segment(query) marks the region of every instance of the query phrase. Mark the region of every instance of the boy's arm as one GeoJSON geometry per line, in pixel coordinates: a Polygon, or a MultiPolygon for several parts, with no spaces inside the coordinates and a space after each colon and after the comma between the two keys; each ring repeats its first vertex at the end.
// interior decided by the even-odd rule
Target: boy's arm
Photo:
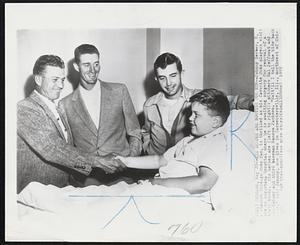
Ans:
{"type": "Polygon", "coordinates": [[[162,156],[164,155],[147,155],[149,156],[131,157],[127,157],[117,156],[116,159],[118,159],[122,161],[126,166],[130,168],[143,169],[157,169],[161,167],[161,166],[165,166],[167,164],[167,160],[162,156]]]}
{"type": "Polygon", "coordinates": [[[192,194],[199,194],[205,192],[209,190],[214,186],[217,181],[218,177],[218,175],[210,169],[206,167],[200,167],[200,172],[198,176],[179,177],[177,178],[157,178],[149,180],[152,184],[156,184],[161,185],[168,187],[174,187],[183,189],[187,191],[192,194]]]}

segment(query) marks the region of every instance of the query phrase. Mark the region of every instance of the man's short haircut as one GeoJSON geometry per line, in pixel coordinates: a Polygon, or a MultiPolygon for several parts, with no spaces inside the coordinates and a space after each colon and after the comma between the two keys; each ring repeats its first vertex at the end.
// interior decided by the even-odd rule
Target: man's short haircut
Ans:
{"type": "Polygon", "coordinates": [[[41,75],[45,70],[46,66],[53,66],[63,68],[61,69],[65,68],[65,66],[64,62],[59,56],[53,55],[43,55],[39,57],[35,63],[33,69],[33,75],[41,75]]]}
{"type": "Polygon", "coordinates": [[[228,99],[224,93],[216,89],[212,88],[208,88],[201,91],[192,96],[189,101],[192,103],[197,102],[205,106],[213,115],[214,116],[220,116],[222,119],[222,125],[225,123],[230,113],[230,108],[228,99]]]}
{"type": "Polygon", "coordinates": [[[75,62],[78,64],[80,60],[80,55],[85,54],[97,54],[99,58],[99,52],[97,48],[93,45],[89,44],[83,44],[79,46],[75,49],[74,54],[75,62]]]}
{"type": "Polygon", "coordinates": [[[181,73],[182,71],[182,64],[179,58],[175,55],[167,52],[168,53],[164,53],[158,56],[154,63],[154,70],[156,77],[157,75],[157,69],[159,68],[164,69],[169,65],[175,63],[178,71],[181,73]]]}

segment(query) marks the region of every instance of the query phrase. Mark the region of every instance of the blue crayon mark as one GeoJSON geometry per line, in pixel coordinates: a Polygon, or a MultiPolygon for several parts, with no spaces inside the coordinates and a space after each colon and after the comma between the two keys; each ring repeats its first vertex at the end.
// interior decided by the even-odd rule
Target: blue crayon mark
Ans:
{"type": "Polygon", "coordinates": [[[249,111],[245,119],[244,120],[237,129],[232,130],[232,123],[231,126],[231,132],[235,132],[239,130],[245,123],[248,119],[251,113],[251,111],[249,111]]]}
{"type": "Polygon", "coordinates": [[[128,206],[131,201],[135,204],[134,205],[138,212],[140,216],[146,223],[153,224],[160,224],[155,222],[151,222],[147,220],[146,220],[140,211],[135,200],[133,196],[130,196],[128,200],[124,206],[110,219],[112,220],[110,220],[104,225],[102,229],[105,229],[113,220],[117,218],[120,213],[128,206]]]}
{"type": "MultiPolygon", "coordinates": [[[[103,198],[104,197],[109,198],[124,197],[128,198],[127,202],[120,209],[102,228],[103,229],[104,229],[112,223],[112,221],[116,219],[122,211],[124,211],[127,206],[129,206],[130,202],[133,202],[134,205],[137,210],[139,215],[142,219],[145,222],[152,225],[159,224],[161,223],[156,222],[151,222],[146,219],[142,214],[142,213],[138,207],[135,197],[141,197],[145,198],[146,197],[151,198],[155,197],[162,198],[168,197],[177,198],[202,198],[206,196],[202,194],[196,194],[192,196],[190,195],[141,195],[68,195],[68,197],[76,198],[81,197],[79,198],[83,197],[88,198],[86,197],[92,198],[99,197],[103,198]]],[[[204,200],[200,200],[200,201],[205,203],[211,205],[213,210],[214,210],[212,202],[208,202],[204,200]]]]}
{"type": "Polygon", "coordinates": [[[246,144],[239,136],[233,133],[232,135],[234,135],[238,140],[239,138],[239,140],[247,149],[253,156],[255,159],[256,161],[257,159],[257,157],[256,156],[246,144]]]}
{"type": "Polygon", "coordinates": [[[93,197],[91,198],[97,197],[101,197],[101,198],[105,197],[109,198],[114,197],[112,198],[125,197],[129,198],[132,197],[142,197],[151,198],[155,197],[162,198],[167,197],[184,198],[188,197],[191,198],[198,198],[205,197],[205,196],[200,194],[200,195],[193,194],[193,196],[189,195],[74,195],[70,194],[72,195],[68,195],[68,197],[76,198],[77,197],[93,197]]]}
{"type": "Polygon", "coordinates": [[[233,129],[232,125],[233,111],[231,111],[230,120],[230,142],[231,146],[230,151],[230,168],[232,171],[233,163],[233,136],[235,136],[245,147],[254,157],[256,161],[257,158],[254,152],[252,152],[250,148],[247,145],[235,132],[236,132],[240,129],[241,129],[248,119],[251,113],[251,111],[249,111],[247,115],[241,124],[235,129],[233,129]]]}

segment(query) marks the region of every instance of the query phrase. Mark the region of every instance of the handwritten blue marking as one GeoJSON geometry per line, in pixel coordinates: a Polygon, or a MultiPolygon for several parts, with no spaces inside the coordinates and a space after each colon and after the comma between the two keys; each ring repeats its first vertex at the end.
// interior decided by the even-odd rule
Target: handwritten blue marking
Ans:
{"type": "Polygon", "coordinates": [[[114,197],[146,197],[150,198],[157,197],[159,198],[164,197],[174,197],[179,198],[177,197],[184,198],[188,197],[191,198],[197,198],[206,197],[203,195],[197,195],[193,194],[193,196],[189,195],[68,195],[68,197],[111,197],[109,198],[114,197]]]}
{"type": "Polygon", "coordinates": [[[132,201],[133,201],[136,208],[137,209],[140,216],[144,221],[150,224],[160,224],[157,222],[150,222],[145,219],[139,209],[136,202],[134,197],[132,195],[131,199],[132,197],[132,201]]]}
{"type": "Polygon", "coordinates": [[[124,206],[113,216],[111,220],[106,223],[103,228],[104,230],[117,216],[124,210],[131,200],[131,197],[130,197],[124,206]]]}
{"type": "Polygon", "coordinates": [[[235,136],[246,148],[253,156],[257,161],[257,158],[255,154],[256,153],[253,153],[249,147],[247,145],[239,136],[234,133],[233,132],[233,136],[235,136]]]}
{"type": "MultiPolygon", "coordinates": [[[[129,198],[127,201],[117,213],[104,225],[102,229],[105,229],[108,225],[112,223],[112,221],[116,219],[119,215],[129,204],[132,201],[140,216],[146,223],[154,225],[155,224],[161,224],[157,222],[151,222],[145,219],[140,210],[134,197],[146,197],[151,198],[155,197],[162,198],[169,197],[176,198],[180,197],[181,198],[202,198],[206,196],[202,194],[196,195],[195,193],[193,196],[189,195],[147,195],[149,196],[141,195],[68,195],[68,197],[76,198],[81,197],[88,197],[92,198],[99,197],[103,198],[104,197],[108,198],[117,197],[117,198],[121,197],[125,197],[129,198]]],[[[212,202],[208,202],[204,200],[200,200],[200,201],[211,205],[213,210],[214,210],[212,202]]]]}
{"type": "Polygon", "coordinates": [[[237,129],[232,130],[232,126],[231,128],[231,132],[235,132],[239,130],[245,123],[248,119],[251,113],[251,111],[249,111],[245,119],[244,120],[237,129]]]}
{"type": "Polygon", "coordinates": [[[131,201],[133,201],[134,204],[140,216],[146,223],[153,224],[158,224],[160,223],[152,222],[151,222],[145,219],[139,209],[135,200],[133,196],[130,196],[128,200],[124,206],[113,216],[111,220],[110,220],[104,225],[102,229],[104,229],[116,218],[117,218],[118,215],[128,206],[131,201]]]}
{"type": "Polygon", "coordinates": [[[242,128],[242,127],[248,119],[251,113],[251,111],[249,111],[247,115],[243,121],[236,129],[232,129],[232,125],[233,111],[231,111],[230,120],[230,142],[231,146],[230,151],[230,168],[232,171],[233,165],[233,136],[235,136],[246,148],[254,157],[256,161],[257,159],[257,157],[256,156],[247,145],[235,132],[242,128]]]}

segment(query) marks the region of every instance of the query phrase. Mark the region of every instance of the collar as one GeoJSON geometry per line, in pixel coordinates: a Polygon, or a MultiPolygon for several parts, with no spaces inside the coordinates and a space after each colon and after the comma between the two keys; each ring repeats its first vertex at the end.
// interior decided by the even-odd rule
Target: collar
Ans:
{"type": "Polygon", "coordinates": [[[90,90],[85,89],[85,88],[80,85],[78,87],[81,94],[83,95],[90,94],[88,95],[92,94],[96,94],[99,93],[99,92],[101,88],[100,84],[100,80],[97,80],[97,81],[93,88],[90,90]]]}
{"type": "MultiPolygon", "coordinates": [[[[148,105],[148,106],[152,105],[159,104],[160,101],[161,103],[161,100],[165,97],[164,93],[160,91],[159,93],[152,97],[152,102],[151,100],[149,104],[148,105]]],[[[190,93],[188,88],[183,85],[183,90],[181,95],[179,96],[183,98],[184,98],[185,101],[188,101],[190,96],[190,93]]]]}
{"type": "Polygon", "coordinates": [[[207,134],[201,137],[207,138],[210,138],[216,136],[220,134],[223,134],[223,129],[224,128],[220,127],[207,134]]]}
{"type": "Polygon", "coordinates": [[[53,101],[48,98],[40,93],[36,90],[34,90],[34,93],[38,95],[41,100],[53,111],[54,109],[55,111],[58,104],[58,100],[53,101]]]}
{"type": "Polygon", "coordinates": [[[199,139],[207,139],[212,138],[218,135],[223,134],[224,134],[224,131],[223,127],[220,127],[207,134],[200,137],[196,137],[191,135],[190,138],[191,136],[190,141],[191,141],[199,139]]]}

